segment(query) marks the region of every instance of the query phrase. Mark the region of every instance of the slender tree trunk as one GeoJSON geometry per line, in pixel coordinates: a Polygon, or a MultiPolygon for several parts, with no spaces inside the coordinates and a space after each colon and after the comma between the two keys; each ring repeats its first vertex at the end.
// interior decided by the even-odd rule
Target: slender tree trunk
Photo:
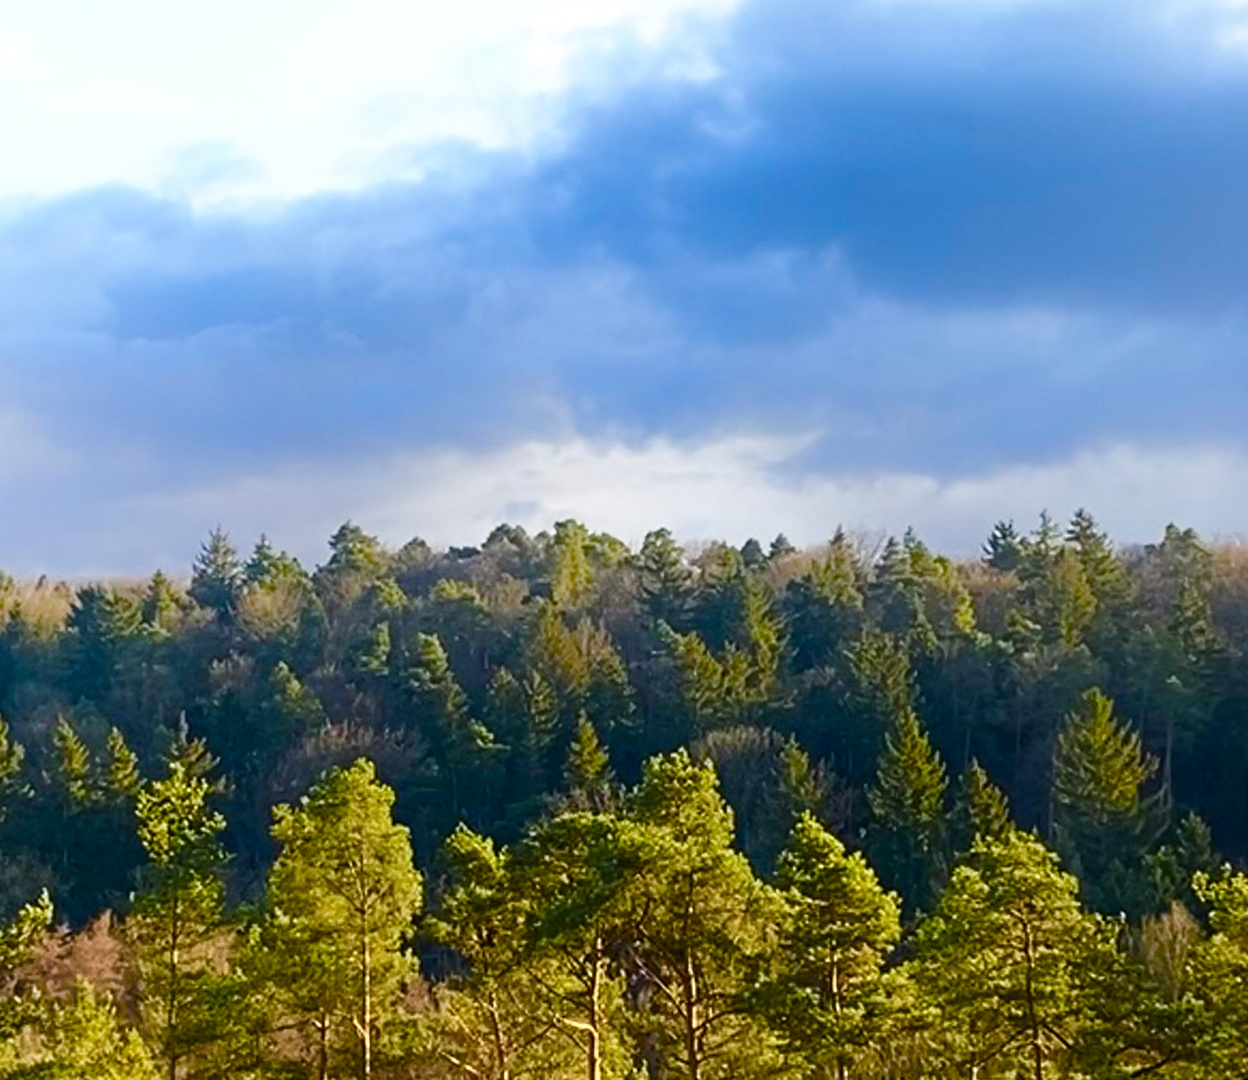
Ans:
{"type": "Polygon", "coordinates": [[[684,1038],[688,1069],[688,1080],[700,1080],[701,1073],[698,1040],[700,1013],[698,998],[699,987],[691,956],[686,952],[684,978],[685,1003],[684,1014],[684,1038]]]}
{"type": "Polygon", "coordinates": [[[179,1057],[176,1047],[176,1028],[178,1020],[178,978],[180,966],[179,943],[180,915],[178,905],[178,897],[176,892],[172,898],[170,914],[170,939],[167,993],[166,997],[165,1038],[168,1056],[168,1080],[177,1080],[179,1057]]]}
{"type": "Polygon", "coordinates": [[[317,1024],[318,1034],[318,1080],[328,1080],[328,1037],[329,1019],[327,1015],[322,1013],[317,1024]]]}
{"type": "Polygon", "coordinates": [[[1039,1019],[1037,1015],[1033,981],[1032,939],[1030,926],[1024,921],[1024,957],[1026,965],[1025,992],[1030,1032],[1030,1041],[1033,1060],[1033,1080],[1043,1080],[1043,1053],[1041,1043],[1039,1019]]]}
{"type": "Polygon", "coordinates": [[[371,961],[366,923],[362,943],[362,971],[361,1026],[360,1034],[362,1055],[361,1064],[361,1080],[371,1080],[372,1051],[371,1034],[372,1023],[371,992],[371,961]]]}
{"type": "Polygon", "coordinates": [[[498,1080],[510,1080],[510,1073],[507,1049],[505,1044],[496,996],[491,990],[488,1000],[492,1039],[494,1044],[498,1080]]]}
{"type": "Polygon", "coordinates": [[[587,1064],[588,1080],[601,1080],[601,1043],[600,990],[603,966],[601,937],[595,937],[589,991],[589,1030],[587,1034],[587,1064]]]}

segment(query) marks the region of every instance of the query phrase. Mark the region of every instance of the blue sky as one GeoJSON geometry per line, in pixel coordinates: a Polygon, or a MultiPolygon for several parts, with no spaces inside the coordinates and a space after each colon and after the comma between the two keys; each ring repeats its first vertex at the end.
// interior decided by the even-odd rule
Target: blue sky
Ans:
{"type": "Polygon", "coordinates": [[[1089,508],[1123,541],[1149,540],[1171,519],[1219,536],[1246,530],[1248,304],[1248,6],[1216,0],[850,0],[616,0],[609,4],[476,0],[438,18],[387,0],[353,3],[58,3],[0,12],[0,134],[12,164],[0,182],[0,565],[16,573],[94,574],[185,567],[206,530],[220,522],[247,544],[261,531],[313,561],[336,523],[350,516],[392,541],[473,542],[504,518],[536,529],[570,515],[634,541],[661,523],[689,539],[776,533],[813,544],[837,527],[899,530],[912,523],[938,547],[971,552],[996,518],[1089,508]]]}

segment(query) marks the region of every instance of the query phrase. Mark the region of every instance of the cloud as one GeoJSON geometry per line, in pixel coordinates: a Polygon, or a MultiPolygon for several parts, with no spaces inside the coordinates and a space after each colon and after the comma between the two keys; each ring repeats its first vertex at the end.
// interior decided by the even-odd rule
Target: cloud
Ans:
{"type": "Polygon", "coordinates": [[[147,494],[84,509],[80,526],[99,543],[87,554],[69,538],[52,536],[28,547],[10,568],[35,573],[51,557],[61,566],[84,574],[184,567],[209,529],[222,523],[244,544],[264,532],[311,563],[323,560],[325,539],[348,516],[396,547],[417,534],[441,545],[479,542],[501,520],[536,531],[569,516],[638,544],[648,530],[667,525],[685,540],[767,538],[781,531],[800,544],[818,544],[838,527],[899,533],[909,525],[942,551],[972,555],[995,520],[1010,517],[1027,526],[1046,508],[1061,520],[1086,505],[1120,542],[1153,540],[1172,519],[1194,526],[1207,535],[1243,534],[1248,523],[1240,497],[1248,476],[1248,464],[1236,450],[1214,446],[1107,446],[1043,467],[993,468],[945,479],[920,472],[822,472],[790,468],[812,437],[755,433],[687,443],[661,438],[637,444],[602,440],[528,441],[490,452],[440,448],[335,466],[293,466],[181,491],[147,494]],[[126,522],[127,543],[116,543],[121,520],[126,522]]]}
{"type": "MultiPolygon", "coordinates": [[[[978,535],[980,504],[956,497],[956,484],[1051,474],[1115,446],[1166,469],[1168,446],[1242,460],[1248,409],[1242,390],[1248,263],[1242,247],[1248,191],[1248,81],[1235,35],[1245,12],[1221,4],[1043,0],[998,3],[856,0],[830,7],[785,0],[667,6],[629,1],[597,27],[552,1],[526,42],[559,42],[558,79],[542,90],[543,130],[505,138],[415,124],[412,101],[379,91],[327,136],[352,180],[310,167],[312,193],[275,200],[273,161],[189,111],[182,141],[143,143],[159,160],[137,186],[112,185],[0,205],[0,414],[21,418],[42,449],[0,467],[0,495],[13,510],[0,531],[0,563],[46,556],[49,568],[130,563],[129,549],[181,559],[192,513],[155,510],[275,477],[321,477],[326,517],[353,514],[367,476],[396,462],[501,461],[535,447],[722,448],[754,431],[819,434],[756,467],[737,453],[736,474],[769,478],[734,488],[788,514],[767,492],[827,482],[834,497],[892,520],[909,498],[945,530],[935,507],[961,506],[978,535]]],[[[1186,487],[1176,481],[1141,490],[1142,514],[1182,518],[1186,487]]],[[[579,516],[593,519],[600,478],[568,464],[586,486],[579,516]]],[[[23,33],[26,79],[43,69],[38,34],[23,33]]],[[[322,44],[335,23],[313,4],[306,33],[322,44]]],[[[269,493],[270,532],[299,506],[269,493]]],[[[381,66],[397,72],[399,45],[387,44],[381,66]]],[[[341,92],[352,65],[325,75],[341,92]]],[[[447,502],[448,523],[477,524],[447,502]]],[[[1100,491],[1090,470],[1065,475],[1100,491]]],[[[314,52],[290,61],[305,77],[314,52]]],[[[551,510],[539,495],[509,500],[551,510]]]]}

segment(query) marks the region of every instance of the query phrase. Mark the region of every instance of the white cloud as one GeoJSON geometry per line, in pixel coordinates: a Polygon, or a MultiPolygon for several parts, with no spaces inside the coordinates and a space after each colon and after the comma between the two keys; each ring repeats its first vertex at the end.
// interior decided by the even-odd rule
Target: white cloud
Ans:
{"type": "Polygon", "coordinates": [[[309,560],[322,558],[324,540],[348,516],[395,545],[418,534],[437,544],[477,543],[501,520],[538,530],[570,516],[637,544],[649,529],[664,525],[686,540],[768,538],[781,530],[797,543],[818,543],[841,524],[849,528],[899,532],[911,524],[937,550],[973,553],[995,520],[1012,517],[1028,528],[1044,508],[1061,520],[1086,505],[1119,542],[1154,540],[1172,520],[1211,536],[1243,533],[1246,525],[1242,495],[1248,475],[1243,453],[1215,446],[1147,447],[1126,444],[1088,450],[1054,464],[1005,468],[944,480],[919,473],[831,475],[785,469],[811,441],[810,437],[738,434],[687,445],[660,438],[637,446],[580,439],[529,442],[488,452],[432,451],[334,468],[296,467],[168,496],[133,499],[124,508],[129,543],[145,536],[181,537],[189,550],[214,525],[221,522],[242,540],[264,532],[309,560]]]}
{"type": "Polygon", "coordinates": [[[724,15],[737,0],[467,0],[441,5],[383,0],[220,0],[171,4],[159,0],[58,0],[9,8],[0,20],[0,145],[7,147],[0,196],[58,193],[113,181],[151,189],[177,182],[179,156],[186,148],[210,142],[252,161],[260,178],[193,192],[199,195],[277,198],[375,182],[393,147],[445,138],[464,139],[487,146],[524,145],[541,127],[543,102],[581,76],[576,60],[586,36],[619,31],[654,46],[664,43],[684,15],[724,15]]]}

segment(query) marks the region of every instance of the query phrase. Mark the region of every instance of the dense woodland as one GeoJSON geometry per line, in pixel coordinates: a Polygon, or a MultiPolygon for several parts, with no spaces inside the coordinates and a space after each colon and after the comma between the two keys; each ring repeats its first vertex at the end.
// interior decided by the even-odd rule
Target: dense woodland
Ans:
{"type": "Polygon", "coordinates": [[[263,539],[248,554],[214,531],[186,576],[85,585],[0,579],[0,1077],[111,1080],[218,1078],[535,1078],[741,1080],[768,1078],[1227,1077],[1248,1075],[1248,551],[1171,526],[1154,545],[1118,549],[1082,511],[1065,528],[1044,517],[1030,533],[998,523],[977,560],[937,556],[918,539],[838,534],[818,549],[797,550],[785,540],[682,547],[661,528],[637,549],[569,520],[535,536],[504,524],[478,546],[437,551],[416,539],[394,552],[349,522],[333,535],[325,563],[310,571],[263,539]]]}

